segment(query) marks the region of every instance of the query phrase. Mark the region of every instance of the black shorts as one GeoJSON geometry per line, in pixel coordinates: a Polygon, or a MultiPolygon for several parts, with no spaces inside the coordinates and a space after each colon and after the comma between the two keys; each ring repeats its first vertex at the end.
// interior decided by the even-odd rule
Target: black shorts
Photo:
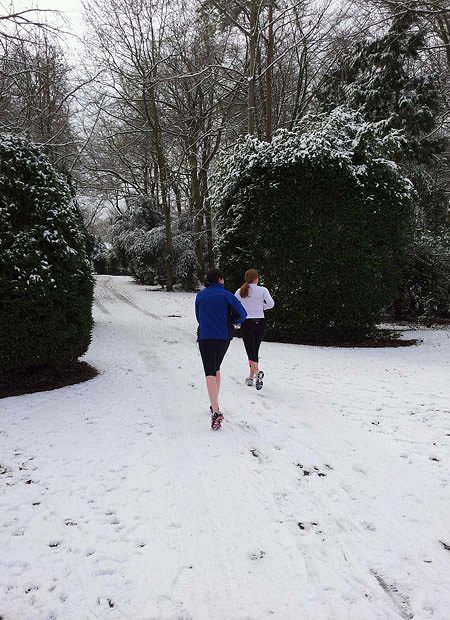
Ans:
{"type": "Polygon", "coordinates": [[[205,376],[215,376],[219,370],[223,359],[229,346],[230,342],[229,340],[220,340],[207,339],[198,341],[199,347],[204,369],[205,376]]]}
{"type": "Polygon", "coordinates": [[[260,319],[246,319],[241,327],[241,332],[244,344],[249,361],[255,362],[259,362],[259,348],[265,333],[266,325],[265,317],[260,319]]]}

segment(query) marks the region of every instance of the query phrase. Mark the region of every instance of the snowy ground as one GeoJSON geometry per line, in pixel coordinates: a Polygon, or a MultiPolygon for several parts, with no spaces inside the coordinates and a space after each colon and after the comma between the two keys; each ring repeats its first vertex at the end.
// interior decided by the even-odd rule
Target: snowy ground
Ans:
{"type": "Polygon", "coordinates": [[[4,620],[153,620],[394,620],[407,618],[449,620],[450,614],[450,494],[449,475],[450,415],[450,330],[426,330],[412,335],[425,339],[419,347],[391,349],[339,349],[262,343],[262,360],[267,379],[261,393],[243,384],[246,368],[242,342],[235,338],[224,362],[222,408],[226,418],[221,432],[211,432],[201,362],[196,346],[192,294],[147,291],[125,278],[98,277],[93,344],[85,358],[102,372],[90,382],[55,391],[0,400],[0,617],[4,620]]]}

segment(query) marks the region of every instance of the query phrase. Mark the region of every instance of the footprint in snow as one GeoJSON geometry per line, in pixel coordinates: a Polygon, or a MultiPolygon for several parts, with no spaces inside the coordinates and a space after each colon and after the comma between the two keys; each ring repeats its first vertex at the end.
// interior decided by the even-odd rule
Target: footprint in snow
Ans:
{"type": "Polygon", "coordinates": [[[368,530],[374,532],[376,531],[376,528],[372,523],[364,521],[363,520],[362,525],[363,527],[368,530]]]}
{"type": "Polygon", "coordinates": [[[100,606],[107,606],[110,608],[114,608],[115,606],[114,602],[113,602],[112,598],[102,598],[98,597],[97,601],[97,605],[100,606]]]}
{"type": "Polygon", "coordinates": [[[367,475],[367,471],[360,466],[361,465],[355,464],[352,467],[352,469],[358,473],[360,473],[364,475],[367,475]]]}
{"type": "Polygon", "coordinates": [[[180,523],[176,522],[171,522],[170,524],[169,522],[169,527],[176,529],[182,529],[183,527],[184,526],[180,523]]]}
{"type": "Polygon", "coordinates": [[[94,574],[101,577],[104,576],[111,576],[115,575],[116,571],[112,569],[97,569],[94,574]]]}
{"type": "Polygon", "coordinates": [[[261,551],[255,553],[251,553],[249,554],[249,558],[254,561],[255,560],[263,559],[264,558],[266,554],[265,551],[261,550],[261,551]]]}
{"type": "Polygon", "coordinates": [[[239,427],[244,430],[253,431],[251,432],[256,432],[257,428],[249,424],[244,420],[243,420],[239,423],[239,427]]]}
{"type": "Polygon", "coordinates": [[[230,376],[230,379],[236,383],[241,386],[241,385],[245,385],[244,381],[233,376],[230,376]]]}
{"type": "Polygon", "coordinates": [[[313,530],[320,534],[323,532],[319,529],[315,529],[319,526],[317,522],[300,522],[300,520],[297,524],[298,528],[302,531],[309,531],[313,530]]]}
{"type": "Polygon", "coordinates": [[[278,492],[274,492],[273,496],[276,503],[280,506],[289,500],[289,496],[290,497],[288,493],[284,491],[280,491],[278,492]]]}
{"type": "MultiPolygon", "coordinates": [[[[300,469],[303,473],[303,477],[307,477],[313,475],[317,475],[317,476],[322,478],[327,476],[327,474],[322,471],[321,471],[319,467],[315,466],[309,468],[305,467],[300,463],[296,463],[296,467],[299,467],[300,469]]],[[[331,467],[326,465],[327,469],[332,469],[331,467]]]]}
{"type": "Polygon", "coordinates": [[[263,455],[256,449],[250,449],[250,452],[253,457],[258,459],[260,463],[270,460],[267,457],[263,455]]]}

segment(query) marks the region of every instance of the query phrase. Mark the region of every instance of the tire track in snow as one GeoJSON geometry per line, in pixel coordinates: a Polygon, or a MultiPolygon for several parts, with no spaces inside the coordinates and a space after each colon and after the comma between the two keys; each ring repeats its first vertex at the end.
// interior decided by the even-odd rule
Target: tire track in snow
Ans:
{"type": "Polygon", "coordinates": [[[163,320],[160,316],[146,310],[137,305],[135,302],[125,295],[121,293],[114,288],[112,281],[112,278],[108,280],[103,282],[104,287],[112,294],[114,298],[125,303],[144,315],[157,320],[163,320]]]}
{"type": "Polygon", "coordinates": [[[398,609],[403,620],[411,620],[414,618],[414,614],[411,609],[409,598],[400,592],[396,584],[387,583],[386,579],[376,570],[371,569],[371,572],[379,585],[382,589],[389,597],[398,609]]]}

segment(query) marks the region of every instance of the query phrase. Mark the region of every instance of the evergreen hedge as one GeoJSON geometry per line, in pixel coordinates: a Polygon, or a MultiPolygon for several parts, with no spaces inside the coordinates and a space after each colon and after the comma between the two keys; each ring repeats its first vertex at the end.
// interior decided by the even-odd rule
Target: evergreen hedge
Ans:
{"type": "Polygon", "coordinates": [[[329,117],[323,116],[309,121],[307,127],[295,132],[280,131],[270,144],[248,137],[221,161],[215,179],[214,202],[217,214],[217,232],[221,266],[225,271],[228,287],[235,289],[242,283],[244,271],[251,266],[258,269],[276,301],[275,308],[268,313],[269,337],[292,342],[335,342],[361,339],[373,333],[384,309],[396,295],[399,284],[403,259],[410,240],[413,189],[410,182],[401,176],[395,164],[385,158],[386,147],[394,148],[397,140],[378,139],[375,127],[362,121],[357,114],[338,109],[329,117]]]}
{"type": "Polygon", "coordinates": [[[442,319],[446,320],[450,319],[450,233],[444,229],[439,233],[424,232],[416,234],[414,242],[409,251],[408,259],[404,268],[403,284],[398,298],[393,306],[392,311],[396,319],[417,320],[426,320],[431,322],[442,319]]]}
{"type": "Polygon", "coordinates": [[[34,145],[20,137],[0,136],[0,373],[26,372],[40,367],[59,367],[82,356],[90,345],[92,324],[93,278],[86,250],[87,237],[80,212],[68,184],[54,169],[44,154],[34,145]]]}

